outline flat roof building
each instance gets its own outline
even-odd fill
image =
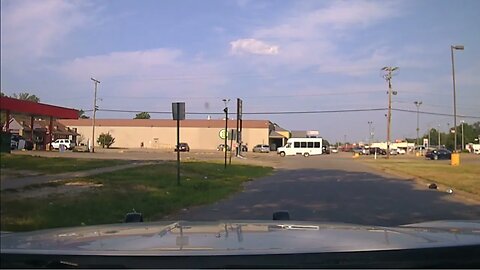
[[[111,147],[130,148],[138,148],[142,147],[156,149],[174,149],[176,144],[176,121],[168,119],[96,119],[95,130],[95,141],[101,133],[109,133],[115,138],[115,142]],[[189,119],[180,121],[180,142],[188,143],[191,149],[213,150],[217,148],[219,144],[223,144],[224,140],[220,135],[225,128],[225,120],[213,120]],[[243,120],[242,129],[242,141],[250,149],[257,144],[271,144],[272,140],[269,136],[273,125],[269,120]],[[91,141],[92,131],[92,119],[61,119],[59,122],[77,132],[84,143]],[[236,129],[236,120],[228,120],[228,130]]]

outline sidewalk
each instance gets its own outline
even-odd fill
[[[158,163],[159,162],[136,162],[129,164],[110,167],[99,168],[90,170],[73,172],[69,172],[51,175],[44,175],[32,176],[16,178],[9,178],[1,179],[0,190],[12,189],[16,189],[25,187],[29,185],[36,184],[40,184],[70,179],[90,176],[105,173],[147,165]]]

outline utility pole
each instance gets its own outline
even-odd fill
[[[463,152],[465,146],[464,139],[464,125],[465,121],[463,120],[461,120],[461,124],[462,136],[462,148],[461,148]]]
[[[416,130],[417,134],[417,138],[416,143],[418,147],[419,143],[419,109],[422,104],[422,101],[415,101],[414,104],[416,105],[417,109],[417,126]]]
[[[395,91],[392,92],[392,88],[391,81],[393,74],[394,71],[398,69],[398,67],[383,67],[382,70],[387,73],[385,73],[383,77],[388,83],[389,90],[388,91],[388,106],[387,127],[387,159],[389,159],[390,155],[390,148],[391,118],[391,105],[392,101],[391,98],[392,94],[395,95],[398,93]]]
[[[91,144],[92,142],[92,147],[91,152],[94,153],[95,151],[95,127],[96,115],[97,107],[96,103],[97,99],[97,86],[100,82],[100,81],[93,78],[90,79],[94,82],[94,103],[93,112],[92,131],[92,139]]]
[[[368,121],[369,127],[369,143],[371,146],[372,140],[372,133],[373,135],[371,126],[373,122],[373,121]]]

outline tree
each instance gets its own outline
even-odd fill
[[[103,148],[105,148],[105,146],[108,148],[110,148],[111,145],[114,144],[115,140],[115,138],[113,138],[109,132],[107,133],[101,133],[98,138],[97,141],[102,147]]]
[[[150,114],[147,112],[143,112],[136,114],[136,115],[134,119],[150,119]]]
[[[84,119],[88,119],[91,118],[86,115],[85,114],[84,110],[80,109],[79,112],[79,118]]]
[[[467,123],[463,123],[463,129],[464,133],[463,136],[465,144],[474,142],[476,137],[477,139],[480,135],[480,122],[476,122],[471,125]],[[455,134],[448,132],[449,133],[440,132],[440,143],[445,146],[449,149],[454,150],[454,138]],[[438,145],[438,129],[430,129],[430,145],[434,147]],[[462,126],[461,124],[457,126],[457,148],[460,149],[463,147],[461,145],[462,141]],[[428,132],[422,137],[428,138]]]
[[[12,97],[17,99],[29,101],[36,102],[36,103],[40,102],[40,97],[39,99],[36,95],[32,95],[26,92],[16,94],[15,92],[12,96]]]

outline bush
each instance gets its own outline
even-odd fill
[[[112,137],[110,133],[103,133],[98,137],[97,142],[98,143],[103,147],[101,148],[105,148],[105,145],[108,149],[115,141],[115,138]]]

